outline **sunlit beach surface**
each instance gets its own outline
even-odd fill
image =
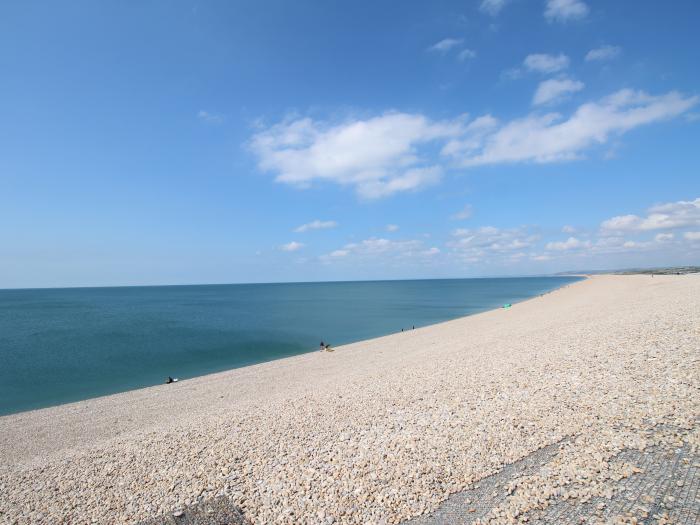
[[[451,495],[468,489],[504,467],[554,445],[547,468],[508,487],[499,487],[505,498],[481,520],[494,523],[519,521],[562,499],[606,498],[620,478],[638,475],[639,467],[615,459],[621,450],[645,450],[665,442],[697,450],[700,401],[700,276],[598,275],[518,304],[402,333],[197,378],[0,418],[0,520],[4,523],[132,523],[181,515],[216,499],[239,509],[250,523],[396,523],[432,513]],[[657,512],[674,513],[672,505]]]

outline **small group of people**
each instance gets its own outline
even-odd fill
[[[323,342],[325,341],[321,341],[320,344],[320,351],[329,351],[330,349],[330,345],[326,343]]]

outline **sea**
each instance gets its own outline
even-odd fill
[[[79,288],[0,290],[0,415],[41,408],[163,383],[169,375],[180,380],[318,350],[321,341],[335,346],[433,324],[522,301],[574,282],[578,277],[542,277],[341,282]]]

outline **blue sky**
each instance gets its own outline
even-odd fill
[[[81,2],[5,2],[0,9],[0,287],[64,286],[451,277],[540,274],[567,270],[700,263],[700,76],[697,2],[558,0],[463,0],[452,2],[183,2],[179,1]]]

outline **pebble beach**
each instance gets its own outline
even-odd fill
[[[558,499],[585,501],[614,496],[615,482],[642,472],[637,464],[615,460],[621,451],[653,449],[671,442],[695,455],[700,444],[700,275],[598,275],[513,306],[392,335],[184,381],[0,418],[0,524],[60,523],[143,523],[156,519],[176,520],[190,509],[216,501],[232,505],[247,523],[391,524],[428,518],[450,497],[538,452],[553,449],[546,471],[503,487],[509,497],[479,519],[479,523],[523,523]],[[636,522],[671,523],[642,516]]]

